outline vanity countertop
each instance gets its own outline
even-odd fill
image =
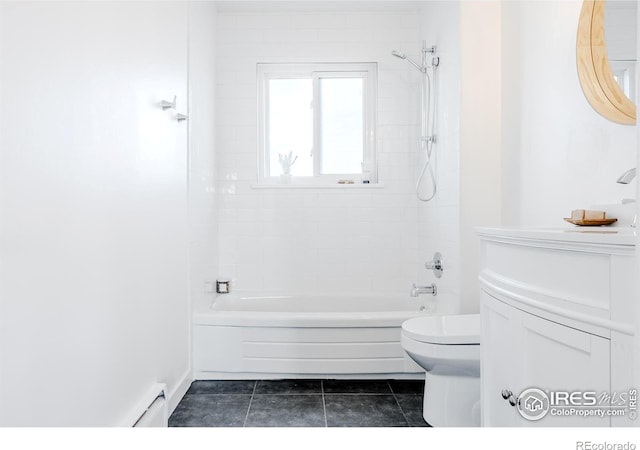
[[[625,252],[634,250],[636,241],[636,228],[628,227],[607,227],[597,226],[595,227],[550,227],[546,228],[524,227],[477,227],[476,231],[481,239],[496,240],[504,240],[516,243],[526,244],[528,242],[545,243],[560,247],[564,244],[569,247],[580,246],[592,247],[594,249],[601,247],[607,247]]]

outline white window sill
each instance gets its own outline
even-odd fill
[[[287,190],[308,189],[317,189],[322,190],[327,189],[350,190],[357,190],[380,189],[384,188],[384,184],[380,183],[372,183],[366,184],[362,183],[346,184],[340,184],[336,183],[328,184],[295,184],[295,182],[291,184],[257,184],[251,185],[251,189],[261,190],[262,189]]]

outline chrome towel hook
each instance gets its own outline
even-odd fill
[[[174,95],[173,101],[171,102],[164,100],[161,101],[160,104],[163,110],[170,109],[176,109],[176,106],[177,96]]]

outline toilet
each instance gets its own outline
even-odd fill
[[[480,426],[480,314],[461,315],[426,316],[409,319],[402,324],[401,345],[408,355],[426,371],[423,407],[423,416],[426,422],[434,427],[443,426],[465,427]]]

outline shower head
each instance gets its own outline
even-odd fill
[[[426,72],[426,67],[417,63],[410,58],[406,56],[407,55],[396,50],[392,50],[391,54],[394,56],[407,61],[417,68],[420,72]]]

